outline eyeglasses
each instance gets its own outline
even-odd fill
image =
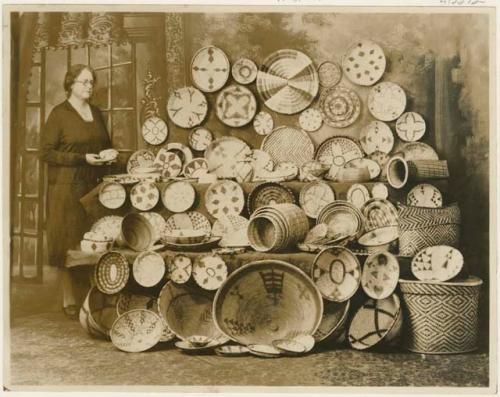
[[[88,80],[81,81],[79,80],[74,80],[75,83],[80,83],[85,86],[94,86],[94,81]]]

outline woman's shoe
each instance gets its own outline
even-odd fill
[[[77,319],[78,315],[78,311],[76,305],[69,305],[65,307],[63,307],[63,311],[68,318],[73,319]]]

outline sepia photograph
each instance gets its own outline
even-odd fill
[[[216,5],[62,4],[3,5],[3,304],[3,391],[127,391],[186,392],[403,393],[492,394],[497,392],[497,258],[496,7],[453,7],[443,0],[431,7],[377,7]]]

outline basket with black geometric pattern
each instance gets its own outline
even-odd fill
[[[452,282],[426,282],[400,279],[399,282],[403,305],[405,312],[404,340],[403,344],[408,350],[420,353],[435,354],[448,354],[469,352],[477,349],[479,298],[482,279],[472,276],[462,281]]]
[[[398,203],[399,225],[399,245],[400,255],[405,256],[413,256],[420,250],[430,246],[441,245],[446,245],[454,247],[458,247],[460,235],[461,213],[457,202],[447,207],[439,208],[413,207]]]

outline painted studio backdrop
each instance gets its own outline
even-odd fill
[[[38,158],[41,126],[54,106],[64,100],[63,77],[71,63],[89,64],[96,72],[97,79],[92,102],[100,108],[105,118],[113,147],[121,153],[113,173],[124,173],[129,156],[140,148],[158,150],[158,146],[149,145],[140,132],[147,117],[155,114],[168,124],[168,136],[163,146],[171,142],[188,143],[190,129],[182,128],[173,123],[167,112],[167,100],[176,89],[192,85],[191,62],[197,51],[209,45],[223,49],[231,65],[242,57],[251,59],[259,67],[271,53],[284,49],[297,50],[307,55],[316,67],[326,61],[340,62],[347,49],[356,41],[368,39],[378,43],[383,50],[387,63],[382,81],[394,82],[403,88],[407,99],[406,110],[419,113],[426,121],[426,132],[421,140],[434,148],[440,158],[448,161],[450,178],[443,196],[447,203],[458,202],[462,217],[460,248],[469,272],[482,278],[485,298],[488,290],[489,242],[489,97],[488,17],[483,15],[418,14],[253,13],[26,13],[11,17],[15,34],[11,59],[12,81],[11,113],[12,161],[12,189],[11,194],[12,242],[11,278],[15,282],[44,282],[43,268],[47,261],[44,237],[47,180],[44,165]],[[316,149],[328,138],[341,135],[360,140],[363,128],[374,119],[367,106],[370,87],[353,84],[344,74],[340,84],[357,92],[361,102],[360,114],[355,122],[344,128],[336,128],[324,122],[318,130],[309,135]],[[257,134],[252,122],[240,127],[221,122],[215,111],[219,92],[204,93],[208,103],[207,116],[202,124],[217,138],[228,136],[240,138],[252,148],[259,148],[265,136]],[[276,112],[266,106],[254,83],[245,86],[255,95],[257,112],[264,110],[272,114],[274,126],[299,126],[300,113],[288,115]],[[481,329],[487,334],[487,302],[482,306]],[[225,87],[237,83],[230,75]],[[318,105],[319,95],[310,106]]]

